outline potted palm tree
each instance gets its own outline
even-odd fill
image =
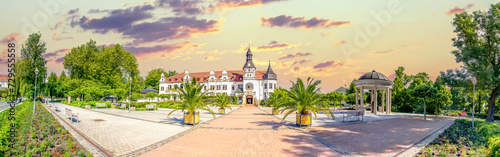
[[[276,91],[270,95],[269,100],[268,98],[267,103],[271,108],[272,106],[272,114],[274,115],[278,115],[279,113],[279,108],[282,107],[285,102],[286,97],[285,96],[287,95],[280,94],[279,90]]]
[[[201,92],[204,86],[196,82],[196,78],[193,77],[192,81],[182,82],[182,87],[175,87],[174,89],[178,94],[181,101],[172,101],[177,108],[169,113],[167,117],[171,115],[174,111],[181,110],[184,112],[184,124],[190,124],[195,125],[199,123],[199,112],[196,112],[196,110],[205,110],[211,113],[215,117],[214,113],[207,105],[207,92]]]
[[[316,81],[312,78],[308,77],[305,85],[301,78],[297,78],[297,82],[291,82],[292,86],[288,92],[287,90],[287,100],[283,103],[284,108],[280,110],[282,112],[287,111],[284,115],[283,120],[290,114],[296,111],[297,112],[296,125],[300,127],[301,126],[312,126],[312,121],[311,114],[314,114],[317,119],[316,114],[322,112],[326,114],[334,120],[335,120],[333,113],[329,110],[330,106],[328,102],[324,97],[320,95],[320,88],[316,88],[321,82],[320,80]]]
[[[227,93],[217,93],[216,97],[213,98],[213,106],[218,107],[219,107],[219,114],[225,114],[225,108],[228,108],[232,110],[232,108],[230,106],[231,102],[229,101],[229,97],[225,94]]]

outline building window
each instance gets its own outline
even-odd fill
[[[264,84],[264,89],[267,89],[267,83]]]
[[[201,81],[199,80],[201,79],[197,78],[197,82]]]
[[[207,90],[206,87],[207,86],[204,86],[204,90]]]
[[[235,90],[235,86],[233,84],[232,86],[232,90]]]
[[[233,80],[234,82],[235,77],[233,76],[232,75],[231,80]]]
[[[168,80],[171,81],[171,79]]]
[[[177,81],[177,78],[175,78],[175,81]]]
[[[223,90],[227,90],[227,85],[223,85]]]
[[[253,84],[251,83],[247,83],[246,86],[247,91],[248,90],[252,90],[253,88]]]
[[[243,85],[239,84],[241,85],[238,85],[238,88],[242,90],[243,90]]]
[[[181,90],[183,88],[183,84],[181,84],[180,86]]]
[[[170,85],[168,85],[168,90],[170,90],[172,86]]]
[[[271,83],[269,83],[269,89],[273,89],[273,84]]]
[[[210,85],[210,90],[214,90],[215,89],[214,85]]]
[[[276,89],[276,84],[273,84],[275,89]]]
[[[177,88],[178,86],[179,85],[174,85],[174,88]]]
[[[218,85],[216,86],[217,90],[220,90],[222,88],[220,87],[222,86]]]
[[[164,91],[164,87],[161,87],[161,91]]]

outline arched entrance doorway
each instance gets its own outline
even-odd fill
[[[253,95],[247,95],[246,98],[246,104],[253,104]]]

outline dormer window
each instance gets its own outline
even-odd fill
[[[171,81],[171,79],[168,80]]]
[[[176,81],[179,79],[175,78],[175,82]]]
[[[197,79],[198,83],[200,80],[198,77]]]
[[[204,77],[203,81],[207,81],[206,77],[205,79]]]

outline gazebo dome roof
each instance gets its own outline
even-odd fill
[[[371,79],[385,80],[389,81],[389,80],[386,76],[381,73],[377,72],[374,70],[371,72],[365,73],[365,74],[361,76],[358,80]]]

